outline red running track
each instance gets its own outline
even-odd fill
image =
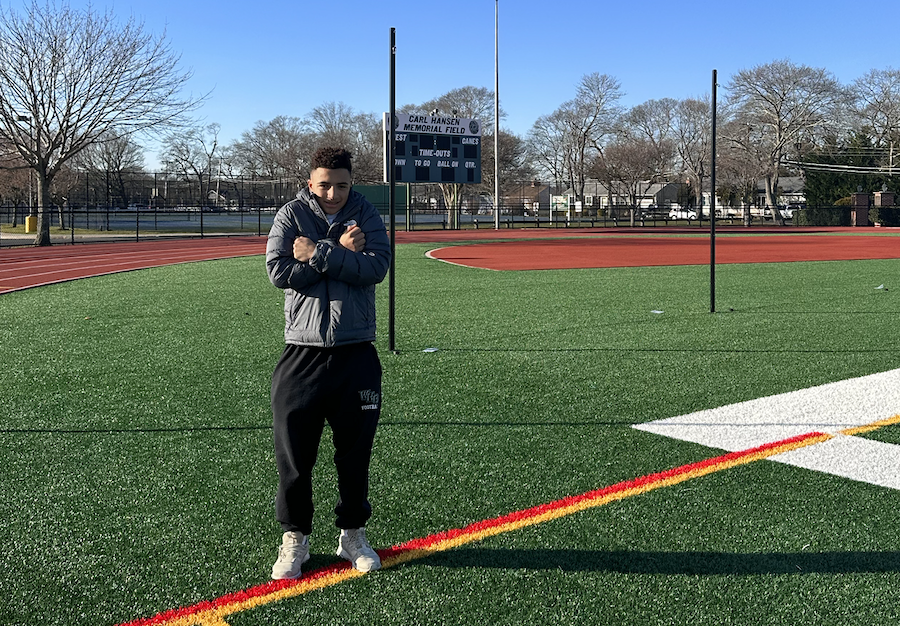
[[[654,266],[701,265],[710,264],[710,242],[708,237],[684,237],[608,236],[562,240],[508,241],[460,245],[433,250],[428,254],[433,258],[464,266],[496,270],[605,268]],[[883,259],[900,259],[900,236],[831,235],[792,235],[783,236],[721,237],[716,239],[716,264]]]
[[[490,243],[463,244],[432,251],[431,256],[462,265],[493,269],[563,269],[663,265],[709,264],[709,240],[705,237],[666,237],[649,235],[699,234],[700,230],[682,229],[637,229],[626,231],[579,229],[540,230],[524,229],[461,231],[397,231],[396,243],[444,242],[466,240],[494,240]],[[93,276],[179,263],[265,254],[266,237],[237,237],[62,245],[40,248],[31,247],[0,250],[0,294],[13,291]],[[900,258],[900,236],[859,235],[857,229],[769,229],[753,229],[754,235],[717,238],[717,263],[785,262],[792,261],[878,259]]]
[[[266,237],[247,237],[153,240],[138,242],[113,242],[0,249],[0,294],[35,287],[69,281],[76,279],[179,263],[265,254]],[[485,238],[516,238],[533,235],[522,229],[499,231],[487,229],[480,231],[396,231],[396,242],[401,243],[435,242]],[[551,232],[540,236],[566,236],[595,235],[596,231],[567,229]]]
[[[175,240],[74,245],[59,245],[37,248],[33,247],[9,249],[0,251],[0,294],[13,291],[88,277],[159,266],[195,261],[219,259],[261,254],[265,253],[266,237],[230,237],[226,238],[183,239]]]

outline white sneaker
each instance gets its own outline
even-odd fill
[[[366,540],[364,527],[355,529],[345,529],[341,531],[338,548],[336,554],[341,557],[352,562],[354,569],[363,572],[375,571],[381,568],[381,562],[378,555]]]
[[[279,547],[277,560],[272,569],[272,579],[291,579],[301,577],[301,565],[309,560],[309,536],[298,532],[283,532],[282,543]]]

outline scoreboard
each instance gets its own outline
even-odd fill
[[[389,182],[390,132],[395,134],[395,156],[393,164],[396,182],[453,183],[481,183],[481,124],[476,120],[437,115],[405,114],[395,116],[394,124],[389,124],[390,114],[384,113],[385,142],[385,182]]]

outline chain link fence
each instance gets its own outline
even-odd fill
[[[75,243],[87,241],[133,240],[167,237],[196,237],[267,234],[277,209],[295,197],[301,181],[295,178],[211,177],[191,181],[167,173],[79,173],[55,182],[51,235],[53,243]],[[577,203],[551,186],[529,181],[503,185],[499,210],[496,214],[491,193],[477,185],[397,184],[395,205],[397,230],[508,228],[590,228],[696,226],[709,223],[708,207],[702,216],[693,209],[632,208],[626,205],[596,206],[588,199]],[[801,208],[776,208],[754,207],[748,211],[743,209],[717,208],[717,222],[727,225],[839,226],[852,224],[849,207]],[[21,192],[14,198],[4,198],[0,206],[0,246],[31,245],[35,235],[25,232],[33,197]],[[388,223],[390,211],[385,185],[357,185],[357,189],[367,195]]]

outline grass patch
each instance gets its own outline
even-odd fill
[[[718,314],[709,314],[708,272],[701,267],[515,272],[474,271],[425,259],[423,244],[397,247],[397,355],[387,351],[387,289],[380,289],[379,347],[385,372],[385,404],[372,467],[373,516],[368,534],[379,548],[716,455],[718,451],[633,430],[632,424],[899,367],[900,337],[877,331],[898,314],[897,291],[874,290],[897,274],[897,261],[720,266],[717,273]],[[269,379],[282,347],[282,294],[268,283],[260,256],[149,269],[12,293],[0,297],[0,337],[4,392],[0,398],[0,529],[3,535],[0,623],[116,624],[260,584],[267,580],[279,535],[272,508],[277,479],[270,436]],[[232,626],[310,621],[319,624],[497,623],[654,624],[887,623],[896,613],[892,599],[900,577],[900,543],[892,529],[900,493],[773,463],[755,463],[489,540],[228,618]],[[336,562],[332,506],[337,490],[326,436],[315,476],[317,502],[311,569]],[[896,443],[897,427],[870,434]]]

